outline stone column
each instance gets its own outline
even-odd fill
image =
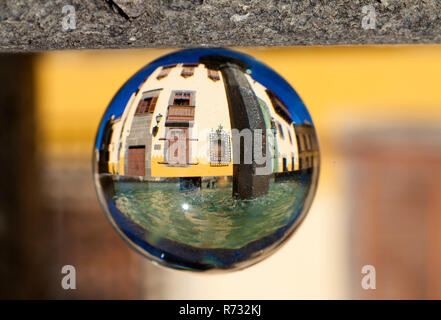
[[[234,136],[234,131],[250,130],[252,143],[239,143],[240,147],[233,152],[233,197],[240,199],[248,199],[257,197],[268,193],[270,174],[258,174],[257,169],[265,167],[265,164],[261,164],[257,163],[256,155],[260,155],[266,157],[266,146],[267,142],[266,129],[262,112],[257,98],[252,88],[245,75],[245,70],[249,68],[242,61],[227,57],[214,55],[201,58],[201,62],[209,67],[220,71],[223,77],[225,86],[229,109],[231,126]],[[255,135],[256,129],[259,134],[262,133],[262,143],[255,143]],[[251,163],[245,163],[245,155],[251,155]],[[261,148],[261,150],[255,150],[255,148]],[[233,135],[233,145],[235,138]]]

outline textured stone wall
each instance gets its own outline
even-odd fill
[[[0,4],[0,51],[35,51],[60,49],[158,47],[231,46],[274,46],[297,45],[362,44],[441,43],[441,0],[435,0],[292,0],[91,0],[87,1],[73,0],[2,0]],[[375,26],[371,21],[375,17]]]

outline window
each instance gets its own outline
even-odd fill
[[[170,105],[179,106],[194,106],[194,92],[190,91],[174,91],[172,94],[171,98]]]
[[[278,98],[274,92],[268,89],[267,88],[266,92],[271,101],[271,102],[276,113],[285,120],[289,125],[292,121],[292,117],[285,104]]]
[[[288,128],[288,135],[291,146],[293,143],[290,131],[289,130]]]
[[[166,66],[163,66],[160,72],[157,77],[158,80],[162,80],[161,79],[166,77],[170,73],[171,69],[175,67],[177,65],[170,65]]]
[[[300,135],[296,134],[297,141],[299,152],[302,152],[304,150],[302,138],[302,135]]]
[[[207,73],[208,77],[209,78],[214,81],[219,81],[220,79],[219,71],[211,69],[207,69]]]
[[[170,104],[168,107],[166,122],[166,126],[189,126],[190,122],[194,121],[195,111],[194,102],[194,98],[195,92],[191,91],[173,91],[170,100]]]
[[[315,145],[315,140],[313,135],[312,134],[308,134],[310,149],[310,150],[314,150],[316,148]]]
[[[146,113],[153,113],[155,109],[158,97],[156,96],[152,96],[150,97],[142,98],[139,103],[136,111],[135,115],[138,115]]]
[[[311,150],[310,139],[309,135],[307,134],[305,134],[304,137],[306,146],[306,150]]]
[[[228,133],[220,128],[219,129],[211,131],[209,136],[210,156],[210,166],[227,166],[231,161],[231,141],[229,133]]]
[[[284,139],[284,134],[282,126],[281,127],[280,123],[277,122],[277,124],[278,130],[282,139]]]
[[[193,76],[195,67],[198,65],[196,64],[184,64],[183,67],[181,74],[181,76],[185,78]]]

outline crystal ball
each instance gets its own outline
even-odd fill
[[[306,107],[294,89],[277,73],[251,56],[227,49],[204,48],[181,50],[164,56],[148,64],[129,79],[116,94],[106,110],[99,126],[94,147],[94,179],[99,199],[110,222],[123,239],[133,248],[155,263],[175,269],[198,271],[219,271],[243,269],[260,261],[273,253],[290,238],[305,217],[313,199],[318,179],[319,159],[318,143],[314,126]]]

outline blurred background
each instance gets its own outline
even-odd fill
[[[92,150],[96,132],[102,114],[119,87],[140,68],[154,59],[173,50],[146,49],[142,50],[70,51],[19,55],[0,55],[0,132],[2,177],[0,181],[0,298],[135,299],[406,299],[441,299],[441,236],[438,231],[441,225],[441,46],[419,46],[364,46],[273,48],[235,48],[263,61],[288,80],[303,99],[315,123],[321,149],[321,171],[317,193],[309,214],[301,227],[285,246],[260,264],[236,273],[208,275],[169,270],[155,266],[129,248],[108,223],[97,199],[92,180]],[[72,264],[76,269],[77,290],[61,289],[61,267]],[[363,290],[361,269],[365,264],[376,267],[376,290]]]

